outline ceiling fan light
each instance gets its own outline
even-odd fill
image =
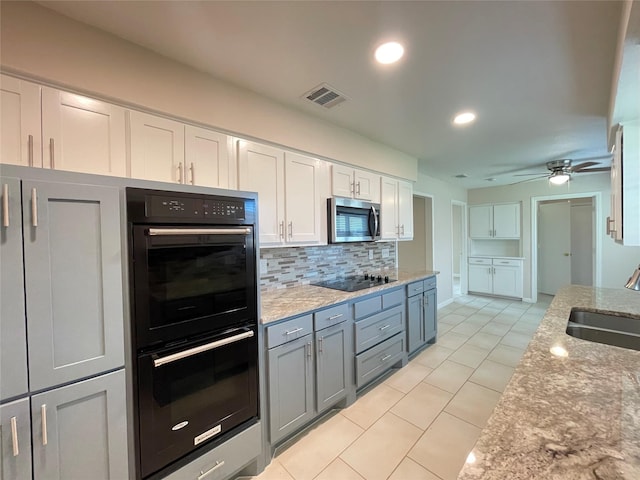
[[[561,185],[567,183],[570,179],[570,174],[569,174],[565,172],[554,172],[549,178],[549,182],[555,185]]]

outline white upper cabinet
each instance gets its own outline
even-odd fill
[[[231,163],[231,138],[224,134],[195,126],[185,125],[185,159],[186,173],[183,178],[187,184],[224,188],[236,188],[237,182],[235,175],[236,168]]]
[[[135,111],[129,112],[131,177],[152,180],[177,183],[185,183],[184,142],[184,124],[161,117]]]
[[[0,163],[38,167],[42,167],[41,121],[40,110],[40,86],[29,82],[4,75],[0,75],[0,139]]]
[[[409,240],[413,238],[413,191],[411,183],[386,177],[381,177],[381,240]]]
[[[268,146],[240,140],[238,146],[239,189],[258,192],[258,203],[261,246],[275,246],[299,244],[317,244],[326,243],[326,235],[323,235],[322,209],[324,196],[323,185],[327,183],[323,167],[325,162]]]
[[[381,180],[379,175],[345,166],[335,165],[331,165],[332,195],[337,196],[365,200],[375,203],[380,203],[380,184]]]
[[[476,239],[520,239],[520,203],[508,204],[469,206],[469,237]]]
[[[122,107],[90,98],[42,86],[42,103],[43,167],[52,169],[126,177],[126,152],[125,111]]]

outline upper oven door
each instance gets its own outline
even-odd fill
[[[132,234],[133,250],[133,268],[132,297],[134,301],[133,319],[136,333],[136,345],[138,349],[202,333],[217,331],[236,324],[256,319],[256,278],[253,227],[190,228],[180,227],[155,227],[134,225]]]

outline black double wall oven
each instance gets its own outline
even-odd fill
[[[255,199],[127,188],[126,193],[130,259],[130,286],[136,435],[137,478],[156,478],[176,469],[196,455],[258,420],[258,377],[257,296],[255,226],[256,208]]]

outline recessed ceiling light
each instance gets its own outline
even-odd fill
[[[472,122],[476,119],[476,114],[470,111],[465,111],[467,112],[462,112],[456,115],[453,120],[453,123],[457,125],[463,125],[468,124]]]
[[[468,176],[467,174],[463,173],[462,174],[458,174],[454,176],[457,178],[467,178]]]
[[[489,182],[493,182],[497,180],[496,178],[492,177],[490,178],[486,178],[485,180]]]
[[[394,42],[388,42],[381,45],[376,49],[375,53],[375,57],[378,62],[382,64],[389,64],[393,63],[397,61],[403,56],[404,52],[404,47],[400,43]]]

